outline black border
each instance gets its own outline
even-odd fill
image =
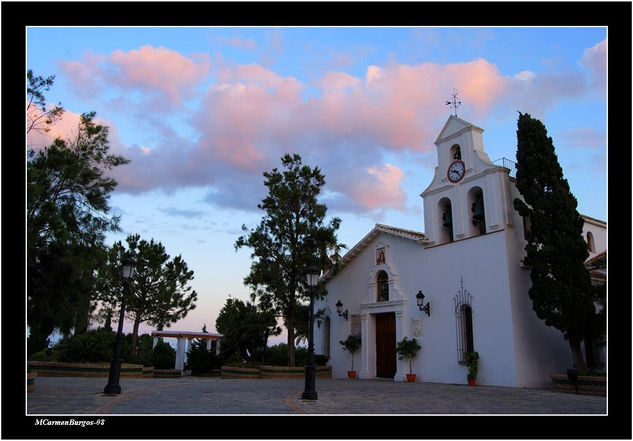
[[[631,3],[627,2],[6,2],[2,2],[2,123],[2,182],[3,234],[2,325],[2,438],[13,439],[308,439],[539,439],[631,439],[631,170]],[[609,229],[619,245],[611,253],[609,263],[610,299],[617,306],[609,309],[609,375],[608,416],[364,416],[212,416],[208,417],[106,416],[105,426],[87,428],[34,426],[35,417],[24,415],[25,400],[23,375],[23,367],[10,361],[24,359],[23,325],[11,318],[24,316],[24,274],[25,251],[22,243],[8,240],[24,229],[23,207],[25,199],[23,158],[24,135],[14,128],[24,126],[23,114],[14,111],[16,102],[22,102],[26,55],[26,26],[85,26],[89,25],[200,26],[544,26],[608,26],[609,62],[609,140],[612,147],[608,160],[610,168],[625,166],[626,175],[609,173],[609,189],[617,193],[608,210]]]

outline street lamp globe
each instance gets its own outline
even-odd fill
[[[135,261],[134,257],[128,256],[124,261],[122,267],[122,277],[127,280],[128,279],[134,276],[136,264],[136,259]]]
[[[314,266],[311,266],[306,269],[307,284],[311,287],[315,287],[318,283],[318,281],[320,273],[320,269]]]

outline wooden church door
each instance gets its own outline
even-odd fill
[[[384,313],[375,315],[376,327],[376,377],[384,377],[393,378],[396,371],[396,354],[395,350],[396,344],[396,328],[395,313]]]

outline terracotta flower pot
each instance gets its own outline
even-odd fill
[[[407,381],[410,382],[415,382],[416,378],[416,374],[406,374]]]
[[[474,379],[468,378],[467,381],[468,381],[468,385],[471,386],[475,386],[476,384],[476,379]]]
[[[350,378],[356,378],[356,371],[350,370],[352,371],[347,371],[349,379]]]

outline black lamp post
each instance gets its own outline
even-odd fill
[[[318,282],[320,271],[318,267],[311,266],[306,269],[307,283],[310,288],[310,302],[309,319],[308,352],[308,363],[305,367],[305,389],[302,395],[302,399],[307,400],[317,400],[318,396],[315,387],[315,379],[314,352],[313,327],[314,321],[314,296],[315,288]]]
[[[127,257],[122,266],[122,275],[124,283],[124,288],[121,305],[120,315],[114,349],[114,357],[111,363],[109,371],[109,378],[108,383],[104,389],[104,394],[121,394],[121,388],[119,384],[121,365],[121,342],[122,336],[126,297],[130,288],[129,280],[134,274],[136,263],[135,259],[132,257]]]

